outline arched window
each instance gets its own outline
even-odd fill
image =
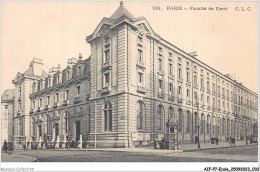
[[[183,112],[180,108],[179,110],[179,131],[182,132],[183,116]]]
[[[190,130],[190,123],[191,115],[190,111],[187,111],[187,131],[189,134]]]
[[[163,123],[164,109],[162,105],[159,105],[158,108],[158,113],[157,111],[158,118],[157,116],[158,122],[158,130],[162,130],[163,128],[162,129]]]
[[[174,118],[174,111],[173,107],[170,107],[169,109],[168,116],[168,120],[172,118]]]
[[[145,110],[144,103],[142,101],[138,101],[137,104],[137,128],[138,130],[142,130],[143,128],[143,119],[145,114]]]
[[[112,106],[110,102],[108,101],[106,101],[104,107],[104,120],[105,118],[104,123],[104,130],[107,131],[112,131]]]

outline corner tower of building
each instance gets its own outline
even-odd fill
[[[36,81],[41,80],[42,76],[47,76],[47,74],[43,69],[43,63],[41,59],[34,58],[31,62],[29,68],[23,73],[18,72],[16,76],[13,81],[12,81],[15,86],[14,112],[14,117],[13,121],[14,125],[14,148],[17,149],[21,149],[21,142],[28,141],[29,141],[31,137],[30,134],[30,117],[29,113],[31,108],[30,95],[32,92],[31,87],[32,89],[32,86]]]

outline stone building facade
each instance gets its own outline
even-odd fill
[[[258,117],[257,110],[258,95],[233,79],[228,75],[223,74],[204,63],[191,54],[185,52],[167,41],[154,32],[145,17],[135,17],[121,4],[111,17],[103,19],[91,35],[87,36],[86,41],[91,45],[91,57],[83,61],[81,55],[77,58],[69,59],[67,68],[61,70],[59,66],[53,68],[47,73],[41,70],[42,60],[33,60],[29,69],[23,74],[18,73],[13,82],[15,85],[14,132],[16,140],[26,139],[30,141],[42,141],[45,136],[49,142],[63,142],[67,140],[80,142],[91,147],[130,147],[141,144],[150,144],[156,139],[161,139],[166,132],[166,123],[171,118],[179,122],[178,133],[179,143],[193,143],[195,137],[199,134],[201,142],[207,142],[213,137],[217,137],[223,142],[230,136],[240,140],[253,133],[253,124],[257,122]],[[38,70],[31,70],[36,64]],[[64,147],[64,144],[58,146]]]
[[[51,68],[47,77],[43,77],[38,81],[32,82],[32,92],[30,95],[30,99],[31,109],[29,113],[30,115],[30,131],[31,141],[36,141],[40,142],[46,140],[53,142],[62,142],[61,147],[64,147],[66,140],[73,140],[78,142],[84,140],[86,141],[89,134],[89,121],[90,121],[88,113],[89,108],[90,68],[89,59],[83,60],[81,55],[77,58],[72,58],[68,60],[68,64],[65,69],[61,70],[59,66]]]
[[[230,136],[234,137],[238,140],[242,139],[247,135],[252,134],[252,126],[257,120],[257,105],[258,95],[234,80],[229,75],[225,75],[207,65],[196,58],[191,54],[187,53],[168,42],[153,31],[148,22],[144,17],[136,18],[126,10],[121,2],[119,9],[110,17],[103,19],[92,34],[87,37],[87,41],[91,46],[91,58],[90,62],[91,74],[91,92],[90,96],[91,116],[91,133],[97,133],[90,136],[98,146],[127,147],[142,143],[146,144],[165,134],[166,126],[167,121],[172,117],[179,122],[179,143],[193,143],[195,136],[198,136],[198,125],[200,138],[201,142],[208,142],[211,137],[218,137],[220,141],[224,141]]]
[[[14,93],[15,93],[14,89],[9,89],[5,91],[4,92],[1,97],[1,129],[2,143],[3,143],[5,139],[8,142],[12,142],[13,140],[13,125],[14,107]]]

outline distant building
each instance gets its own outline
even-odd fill
[[[43,63],[41,59],[34,58],[30,64],[29,68],[23,73],[18,72],[14,80],[12,81],[15,87],[14,111],[14,116],[13,120],[14,126],[14,147],[15,149],[22,148],[21,142],[22,143],[24,143],[24,141],[29,141],[31,137],[30,132],[31,121],[30,118],[30,113],[29,115],[31,105],[30,102],[30,94],[32,93],[32,89],[33,83],[42,79],[42,77],[47,77],[48,75],[43,69]]]
[[[15,90],[13,89],[9,89],[5,91],[4,92],[1,97],[1,129],[2,143],[3,143],[5,139],[6,141],[11,142],[13,141],[13,120],[14,110],[14,106]]]
[[[53,68],[47,73],[42,70],[42,61],[36,58],[32,61],[29,69],[22,74],[18,73],[13,82],[15,86],[14,140],[40,141],[44,138],[53,143],[60,142],[64,144],[57,145],[63,147],[66,140],[84,143],[82,147],[87,146],[88,141],[89,146],[106,147],[130,147],[141,144],[149,144],[157,138],[161,138],[166,132],[166,123],[171,118],[178,122],[179,140],[180,144],[193,143],[199,127],[199,134],[201,142],[209,142],[210,138],[217,137],[224,142],[228,136],[235,137],[238,141],[253,133],[253,124],[257,122],[258,95],[234,80],[230,77],[221,73],[194,57],[197,54],[189,54],[178,48],[155,33],[144,17],[136,18],[121,4],[111,17],[103,19],[92,34],[85,39],[91,45],[91,54],[90,58],[83,60],[81,55],[77,58],[69,59],[67,67],[61,70],[59,66]]]

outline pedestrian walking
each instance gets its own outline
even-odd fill
[[[216,137],[216,145],[218,145],[219,141],[218,137],[217,139]]]
[[[3,147],[5,152],[7,153],[8,148],[6,140],[4,140],[4,146]]]

